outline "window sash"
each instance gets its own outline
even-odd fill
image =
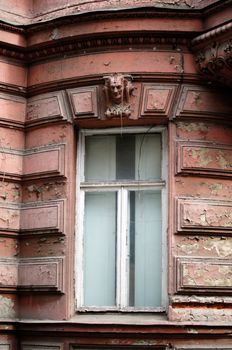
[[[81,183],[85,183],[84,171],[85,155],[85,137],[88,136],[116,134],[135,134],[144,133],[142,134],[156,133],[161,134],[161,180],[165,181],[167,174],[167,131],[165,127],[150,126],[149,128],[145,127],[127,127],[119,128],[97,129],[82,129],[79,134],[78,146],[77,163],[77,184],[80,186]],[[89,181],[89,183],[98,183],[98,181]],[[151,182],[157,182],[160,180],[156,180]],[[141,181],[136,180],[137,183]],[[144,182],[150,182],[149,180]],[[107,181],[110,182],[112,181]]]
[[[166,296],[164,290],[166,291],[166,278],[162,278],[162,303],[160,307],[132,307],[128,306],[128,274],[127,270],[128,264],[127,258],[128,258],[127,236],[125,233],[128,229],[128,192],[132,190],[136,191],[141,190],[161,190],[162,216],[162,231],[166,232],[164,214],[166,203],[166,191],[165,187],[166,179],[166,152],[162,148],[162,157],[161,170],[162,180],[154,181],[108,181],[107,183],[97,182],[84,182],[84,165],[85,153],[84,149],[85,139],[85,135],[96,134],[105,134],[107,131],[98,130],[94,131],[84,130],[80,135],[78,163],[78,170],[77,174],[80,174],[78,181],[77,198],[79,198],[77,209],[77,228],[78,236],[76,248],[77,252],[76,257],[77,276],[76,283],[77,296],[76,299],[77,311],[85,310],[96,311],[112,310],[113,311],[130,311],[134,312],[139,311],[148,312],[152,311],[161,312],[165,312]],[[101,307],[95,306],[87,307],[84,305],[83,284],[83,250],[84,228],[83,224],[85,196],[85,192],[102,191],[113,191],[114,190],[118,192],[117,236],[117,247],[116,298],[116,305],[111,307]],[[162,145],[166,145],[165,128],[156,128],[155,132],[162,132]],[[166,260],[163,253],[162,262],[162,277],[166,276]],[[126,131],[134,134],[137,132],[144,132],[144,130],[133,128]],[[162,242],[162,251],[166,252],[166,240],[164,235]],[[106,130],[111,133],[113,132],[118,133],[118,129]]]
[[[125,180],[130,181],[135,180],[140,181],[159,180],[161,176],[161,137],[160,133],[144,134],[137,134],[119,135],[111,134],[104,135],[86,136],[86,140],[85,145],[86,149],[85,170],[85,182],[107,182],[119,180]],[[101,156],[104,152],[104,157]]]

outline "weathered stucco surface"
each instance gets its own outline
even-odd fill
[[[193,38],[209,28],[230,21],[229,1],[203,0],[86,0],[12,0],[6,1],[0,0],[1,20],[18,26],[1,24],[0,95],[0,343],[4,350],[49,350],[102,348],[108,350],[134,347],[139,350],[157,346],[159,350],[231,349],[232,297],[232,164],[231,91],[209,80],[204,80],[198,73],[194,55],[190,48]],[[166,312],[122,313],[78,313],[75,304],[75,282],[77,275],[75,237],[80,233],[76,225],[76,182],[80,181],[77,165],[77,142],[79,128],[124,128],[125,127],[142,126],[150,132],[156,126],[167,127],[167,205],[165,217],[167,230],[165,246],[164,291],[167,295]],[[108,99],[106,82],[116,73],[122,78],[128,93],[123,96],[127,112],[113,99]],[[218,4],[213,12],[206,6]],[[123,113],[106,113],[112,109]]]
[[[163,9],[167,8],[180,9],[200,9],[217,2],[219,0],[142,0],[68,0],[40,0],[42,1],[36,0],[31,1],[29,0],[10,0],[8,1],[0,0],[1,18],[6,22],[18,24],[28,24],[47,21],[59,17],[78,14],[86,12],[116,9],[120,9],[142,7],[146,6]]]

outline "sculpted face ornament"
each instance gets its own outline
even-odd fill
[[[105,85],[103,89],[104,93],[105,93],[107,110],[106,109],[105,115],[107,118],[118,117],[129,117],[131,114],[129,102],[129,98],[132,93],[133,89],[131,81],[133,77],[129,76],[125,76],[121,74],[113,74],[115,75],[104,76],[105,81]]]

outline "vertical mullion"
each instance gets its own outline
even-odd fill
[[[122,216],[121,206],[122,198],[121,200],[122,194],[120,189],[117,194],[117,241],[116,248],[117,246],[116,259],[116,304],[118,308],[121,304],[121,257],[121,214]]]
[[[80,190],[79,193],[78,213],[77,221],[78,231],[77,249],[76,256],[78,269],[76,278],[77,288],[77,293],[78,297],[77,304],[79,306],[83,306],[84,285],[83,272],[83,250],[84,230],[84,212],[85,192],[82,190]]]
[[[167,256],[166,252],[167,242],[167,222],[164,218],[168,217],[167,216],[167,197],[166,188],[162,188],[161,193],[161,207],[162,227],[162,248],[161,246],[162,252],[162,287],[161,285],[162,298],[161,303],[162,301],[162,306],[166,307],[167,305],[166,304],[168,299],[167,292]]]
[[[123,188],[121,188],[118,193],[118,225],[117,248],[117,305],[119,308],[123,308],[127,306],[127,284],[128,276],[127,265],[128,249],[127,245],[128,239],[127,235],[128,233],[128,191]]]
[[[76,170],[77,177],[77,189],[76,196],[78,200],[77,202],[76,221],[76,227],[75,231],[77,232],[77,237],[75,246],[76,250],[75,283],[77,293],[76,294],[76,307],[79,307],[83,305],[83,245],[84,227],[83,229],[84,221],[84,207],[85,193],[80,187],[80,182],[84,180],[84,170],[85,148],[85,138],[82,132],[78,141],[77,171]]]
[[[129,282],[128,289],[128,306],[132,306],[132,308],[135,304],[135,213],[135,191],[130,191],[129,200],[129,209],[130,207],[129,216],[130,216],[128,221],[129,225],[128,227],[129,231],[128,236],[129,243],[128,246],[129,251],[128,260],[128,278]]]
[[[166,305],[168,301],[167,288],[167,219],[168,215],[167,211],[168,207],[167,198],[167,188],[163,187],[161,191],[161,205],[162,227],[162,287],[161,285],[162,291],[162,306],[167,307],[169,306],[167,305]],[[161,171],[161,175],[163,181],[164,179],[167,183],[168,165],[168,152],[167,148],[168,142],[167,130],[165,128],[162,133],[162,152]]]

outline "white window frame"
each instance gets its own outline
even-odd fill
[[[77,154],[76,189],[76,196],[77,200],[76,207],[76,226],[75,230],[76,234],[75,253],[75,299],[76,311],[80,312],[89,311],[109,311],[132,312],[165,312],[167,305],[167,216],[167,166],[167,131],[166,127],[150,126],[152,127],[131,127],[98,129],[81,129],[79,133]],[[127,229],[127,215],[124,214],[127,212],[127,194],[129,190],[137,190],[139,189],[157,189],[161,190],[161,201],[162,205],[161,209],[162,217],[162,284],[161,288],[162,292],[162,305],[159,307],[146,307],[142,308],[126,306],[127,294],[127,274],[126,270],[127,248],[126,235],[121,233]],[[116,298],[116,306],[112,307],[87,307],[83,305],[83,290],[83,247],[84,229],[83,225],[84,213],[84,204],[85,192],[92,191],[109,191],[112,190],[118,191],[118,203],[121,203],[120,208],[122,213],[118,213],[117,232],[117,257]],[[110,181],[106,183],[84,181],[85,141],[85,136],[122,134],[127,134],[152,134],[157,133],[161,135],[162,144],[161,155],[161,180],[155,181],[143,181],[139,180],[127,181]]]

